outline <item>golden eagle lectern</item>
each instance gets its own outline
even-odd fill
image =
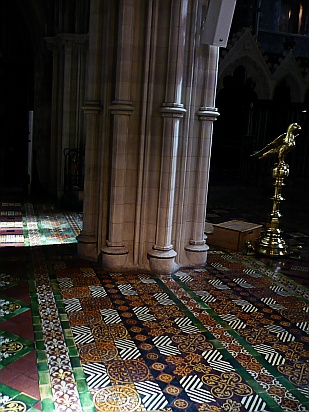
[[[295,144],[295,138],[299,134],[294,134],[296,131],[301,130],[301,126],[296,123],[293,123],[289,125],[286,133],[284,133],[279,136],[270,143],[266,145],[263,149],[253,153],[251,156],[259,156],[259,160],[274,154],[278,154],[278,159],[279,163],[284,162],[286,154],[294,148]]]
[[[268,144],[262,149],[253,153],[251,156],[259,156],[259,160],[272,155],[278,155],[278,162],[274,164],[272,171],[272,176],[275,180],[275,192],[272,198],[273,202],[273,208],[270,214],[270,222],[266,223],[266,227],[262,231],[260,237],[254,242],[256,243],[249,245],[258,253],[272,257],[277,257],[286,255],[292,252],[289,247],[281,236],[281,231],[279,228],[279,219],[281,215],[279,208],[281,200],[284,200],[281,193],[284,178],[289,175],[289,166],[285,162],[285,157],[295,146],[295,137],[299,134],[294,134],[301,129],[301,126],[296,123],[293,123],[288,126],[287,132],[282,134]]]

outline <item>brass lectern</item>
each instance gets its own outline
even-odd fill
[[[285,162],[285,157],[295,146],[295,137],[299,134],[294,134],[302,128],[297,123],[293,123],[288,126],[287,132],[282,134],[262,149],[252,154],[251,156],[259,156],[259,160],[272,155],[278,155],[278,162],[275,163],[272,172],[272,176],[275,180],[275,192],[272,198],[273,202],[272,212],[270,214],[270,220],[262,230],[259,238],[255,240],[251,246],[257,253],[271,257],[278,257],[290,254],[291,251],[289,246],[282,237],[282,232],[279,226],[281,215],[279,207],[280,207],[280,202],[285,199],[281,195],[282,186],[284,186],[284,178],[289,175],[289,166]]]

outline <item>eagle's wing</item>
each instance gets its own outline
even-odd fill
[[[285,136],[286,138],[286,133],[283,133],[272,141],[273,142],[268,143],[265,147],[251,154],[251,156],[257,156],[262,154],[265,152],[270,150],[271,149],[279,147],[283,143]]]

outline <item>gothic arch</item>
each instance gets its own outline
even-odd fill
[[[277,86],[280,82],[285,81],[287,86],[291,89],[291,103],[299,103],[304,101],[305,97],[305,83],[301,75],[298,65],[292,52],[290,52],[282,62],[276,71],[273,76],[274,83],[273,84],[272,97],[274,93]]]
[[[247,77],[253,78],[256,83],[256,88],[255,90],[259,99],[270,99],[272,94],[272,83],[271,74],[262,54],[257,45],[256,40],[249,29],[244,29],[239,38],[234,40],[228,47],[228,49],[222,52],[222,57],[219,64],[219,74],[218,89],[222,88],[222,81],[221,79],[228,75],[232,75],[237,66],[241,65],[245,67],[247,73]]]
[[[259,61],[254,60],[251,56],[237,58],[232,62],[221,72],[219,67],[219,73],[220,79],[218,83],[218,91],[223,87],[222,79],[228,75],[232,76],[237,67],[242,66],[246,69],[247,78],[251,78],[255,80],[256,86],[255,91],[259,99],[264,99],[266,100],[271,98],[273,88],[271,82],[270,75],[266,72],[262,66]]]

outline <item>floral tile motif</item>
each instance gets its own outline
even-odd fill
[[[25,412],[23,411],[32,412],[36,412],[41,409],[39,407],[37,410],[36,406],[40,401],[36,399],[22,393],[14,389],[0,383],[0,410],[4,412],[4,411]]]
[[[33,343],[16,335],[2,331],[0,331],[0,369],[1,369],[33,350]]]
[[[11,298],[9,298],[5,296],[0,296],[0,322],[11,318],[25,311],[29,310],[29,309],[24,302]]]
[[[44,346],[42,350],[38,351],[38,359],[42,363],[38,367],[40,382],[45,382],[44,376],[48,370],[49,376],[48,382],[45,385],[41,384],[42,400],[42,404],[46,410],[67,410],[82,411],[76,383],[74,376],[67,346],[65,342],[64,332],[62,328],[48,270],[44,256],[41,249],[33,249],[33,263],[35,276],[37,299],[39,307],[39,313],[41,320],[41,325],[38,325]]]
[[[3,272],[4,273],[0,273],[0,290],[3,290],[15,285],[23,281],[23,279],[21,278],[16,276],[12,276],[11,274]]]
[[[35,299],[32,303],[37,309],[34,322],[43,410],[52,410],[114,411],[134,411],[147,412],[155,410],[170,412],[185,410],[193,411],[304,411],[309,410],[308,375],[308,305],[305,288],[299,289],[289,281],[276,275],[264,264],[251,263],[250,258],[230,253],[210,252],[207,268],[195,270],[182,270],[171,276],[155,277],[145,273],[107,273],[101,268],[67,254],[63,256],[59,248],[59,256],[48,256],[41,247],[31,250],[35,271]],[[0,334],[3,340],[11,337]]]

